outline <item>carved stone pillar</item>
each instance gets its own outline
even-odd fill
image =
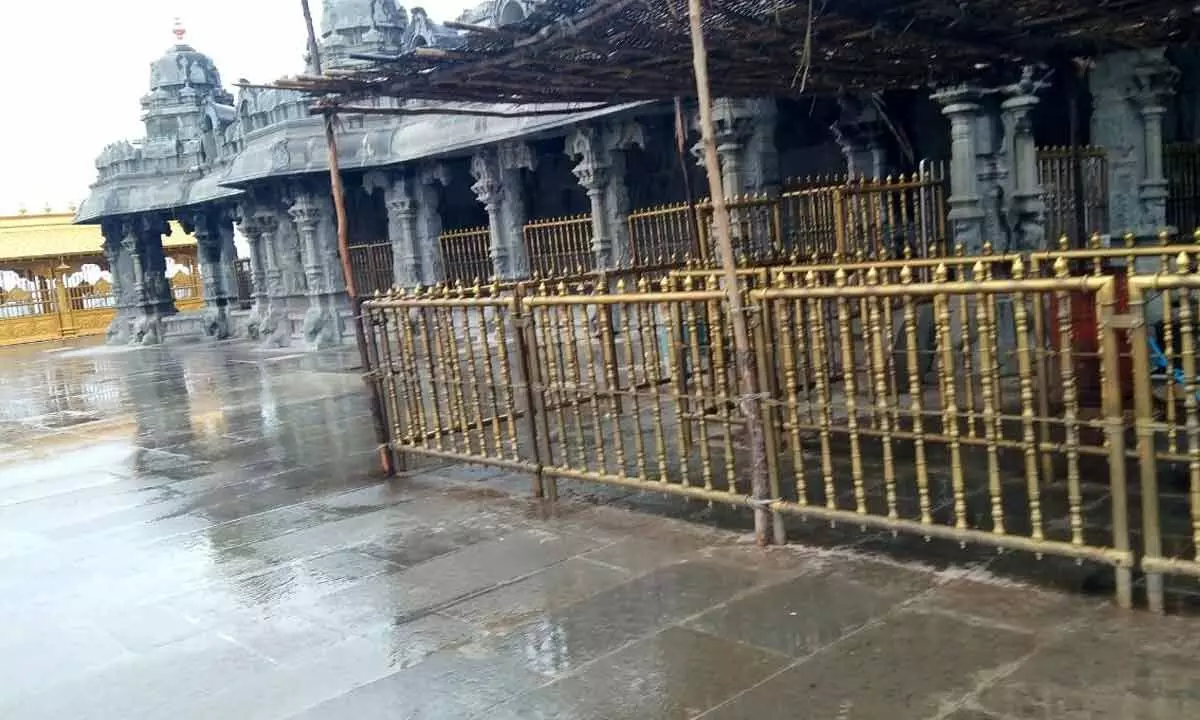
[[[874,105],[852,95],[839,96],[840,118],[829,127],[845,158],[848,177],[854,179],[878,179],[888,176],[886,149],[883,144],[883,123],[878,111]]]
[[[968,253],[982,250],[983,240],[984,214],[978,189],[979,157],[977,150],[980,143],[978,135],[981,112],[981,93],[977,88],[960,86],[941,91],[933,95],[933,99],[943,104],[943,114],[950,119],[951,131],[951,167],[950,176],[951,192],[948,202],[950,209],[948,217],[952,230],[954,243],[963,245]]]
[[[102,232],[104,239],[103,247],[111,277],[111,290],[115,307],[115,313],[106,333],[106,339],[109,344],[128,344],[132,336],[131,324],[136,316],[137,310],[134,270],[132,255],[125,250],[124,242],[123,223],[112,221],[105,221],[102,225]]]
[[[592,224],[592,253],[598,270],[613,268],[612,243],[608,214],[605,207],[605,191],[610,181],[611,159],[603,143],[601,132],[596,126],[576,127],[566,141],[566,152],[570,157],[580,160],[573,170],[589,199]]]
[[[414,182],[405,172],[394,173],[384,184],[385,204],[388,221],[388,231],[393,257],[393,284],[400,287],[410,288],[420,284],[423,271],[417,250],[415,236],[416,205],[414,197]]]
[[[433,285],[445,278],[444,263],[441,256],[440,237],[442,233],[442,218],[439,205],[439,194],[437,184],[448,186],[450,177],[447,167],[439,162],[419,169],[414,189],[416,204],[416,216],[414,230],[414,241],[421,271],[420,281],[426,285]],[[480,278],[481,282],[487,278]]]
[[[1032,122],[1032,111],[1039,101],[1036,92],[1043,86],[1033,81],[1028,70],[1021,81],[1004,89],[1007,98],[1000,104],[1005,130],[1005,150],[1009,168],[1007,192],[1010,203],[1007,209],[1008,224],[1011,234],[1011,241],[1008,248],[997,249],[1011,251],[1028,251],[1048,249],[1045,234],[1045,205],[1038,175],[1037,151]]]
[[[229,334],[229,320],[227,306],[227,296],[223,286],[223,273],[221,269],[222,239],[218,225],[220,221],[215,210],[201,210],[194,213],[185,225],[185,229],[190,225],[193,233],[197,240],[197,251],[201,276],[203,282],[204,316],[204,329],[206,334],[218,340],[227,338]]]
[[[277,216],[270,212],[261,212],[254,217],[260,228],[262,256],[264,260],[266,304],[260,311],[258,331],[267,346],[280,347],[290,344],[291,334],[286,318],[289,301],[288,289],[285,284],[285,275],[280,259],[281,250],[280,246],[281,224]]]
[[[1179,74],[1166,60],[1164,49],[1115,53],[1098,57],[1088,79],[1093,100],[1091,136],[1093,143],[1104,148],[1108,155],[1110,231],[1114,236],[1129,231],[1143,239],[1152,239],[1165,224],[1166,181],[1163,177],[1162,154],[1162,118],[1165,112],[1164,102]]]
[[[746,99],[718,98],[713,101],[714,130],[721,167],[723,189],[727,197],[746,194],[777,193],[780,185],[777,150],[774,140],[777,112],[775,101],[769,98]],[[697,144],[691,150],[701,165],[703,155],[701,145]]]
[[[144,282],[147,301],[152,304],[157,315],[162,318],[176,313],[173,290],[166,275],[166,257],[162,243],[163,236],[171,234],[170,224],[161,218],[146,217],[137,224],[140,240],[139,245],[144,275]]]
[[[160,344],[163,340],[161,287],[167,286],[165,270],[159,270],[155,257],[161,257],[161,237],[158,233],[159,222],[145,218],[136,218],[123,225],[122,251],[131,258],[135,315],[131,325],[130,343],[149,345]],[[156,254],[150,245],[153,239],[158,247]],[[156,272],[162,275],[161,283],[157,279]]]
[[[246,335],[253,339],[261,338],[261,327],[269,304],[266,281],[266,272],[263,237],[267,230],[267,224],[264,218],[254,215],[253,209],[244,207],[241,210],[241,221],[238,228],[246,239],[249,247],[250,270],[253,302],[251,312],[246,324]]]
[[[578,126],[567,138],[565,148],[567,154],[578,162],[573,171],[587,194],[591,208],[593,236],[592,247],[597,269],[610,269],[628,266],[631,261],[631,250],[627,224],[629,209],[628,191],[625,182],[625,151],[635,145],[645,145],[641,127],[635,122],[618,122],[601,125]]]
[[[322,223],[323,208],[311,192],[301,191],[296,193],[289,210],[301,242],[304,272],[307,285],[309,302],[304,321],[304,335],[310,347],[320,349],[336,345],[340,339],[338,303],[333,300],[339,291],[331,284],[332,279],[327,273],[327,248],[319,235]]]
[[[503,280],[516,280],[529,277],[529,261],[523,238],[523,228],[526,219],[520,169],[534,170],[535,165],[530,148],[522,143],[505,143],[495,150],[482,150],[473,157],[471,170],[476,183],[471,187],[488,212],[492,259],[497,279]]]
[[[235,237],[233,212],[228,208],[223,208],[218,226],[218,233],[220,241],[220,255],[218,261],[221,279],[221,288],[226,299],[227,306],[231,308],[237,305],[238,299],[238,286],[236,266],[238,258]],[[230,329],[231,333],[236,332],[235,328],[231,325]]]
[[[1142,118],[1144,151],[1143,162],[1144,172],[1139,188],[1139,197],[1144,225],[1148,228],[1161,228],[1166,226],[1166,202],[1168,195],[1168,183],[1164,173],[1163,148],[1163,119],[1167,111],[1166,101],[1172,94],[1181,73],[1160,55],[1155,55],[1137,66],[1133,72],[1137,90],[1133,98]]]

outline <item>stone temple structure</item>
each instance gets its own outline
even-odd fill
[[[309,99],[288,90],[245,88],[234,99],[211,60],[187,44],[178,30],[178,42],[151,65],[149,92],[143,97],[145,138],[108,146],[97,160],[98,178],[76,220],[101,225],[118,298],[118,313],[108,333],[112,342],[158,342],[174,327],[172,298],[162,276],[162,239],[173,219],[198,238],[205,294],[204,328],[215,339],[240,334],[269,345],[330,346],[352,336],[345,279],[339,263],[322,120],[309,113]],[[914,171],[926,160],[948,166],[948,240],[977,251],[985,240],[1012,249],[1046,246],[1044,183],[1038,171],[1038,147],[1067,144],[1071,93],[1084,99],[1076,142],[1100,147],[1107,157],[1108,224],[1100,231],[1151,237],[1166,224],[1165,143],[1200,141],[1200,57],[1192,50],[1165,48],[1099,57],[1084,88],[1069,89],[1070,67],[1031,69],[1019,82],[997,87],[961,86],[831,98],[717,99],[715,110],[724,184],[728,194],[778,194],[789,178],[830,173],[877,178]],[[487,227],[489,274],[504,280],[528,277],[532,267],[522,228],[530,221],[588,213],[594,268],[628,265],[631,251],[628,215],[633,210],[687,200],[685,186],[701,197],[706,183],[694,158],[679,162],[674,106],[665,102],[626,104],[563,114],[527,116],[340,116],[339,159],[346,185],[351,245],[390,245],[391,282],[403,286],[435,283],[447,277],[441,236],[466,228]],[[461,38],[417,8],[408,10],[390,0],[323,0],[320,39],[324,70],[352,68],[370,54],[394,54],[421,47],[453,48]],[[523,19],[537,0],[490,0],[463,13],[460,22],[495,27]],[[253,291],[251,311],[233,310],[235,230],[248,240]]]

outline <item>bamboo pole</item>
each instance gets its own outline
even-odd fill
[[[734,334],[734,347],[740,386],[739,408],[745,419],[752,457],[751,488],[754,502],[755,535],[759,545],[768,545],[772,522],[766,504],[773,500],[768,482],[764,431],[756,397],[756,375],[753,350],[751,346],[742,294],[739,287],[731,236],[731,225],[723,187],[714,129],[706,47],[703,33],[701,0],[689,0],[690,30],[703,150],[713,210],[715,241],[721,261],[723,284]],[[777,521],[775,525],[775,541],[784,541],[782,523]]]
[[[370,407],[377,440],[380,466],[385,475],[390,477],[396,473],[381,404],[375,384],[371,381],[370,373],[379,370],[371,367],[362,317],[362,304],[355,285],[350,259],[348,244],[348,227],[344,191],[338,158],[334,124],[335,112],[331,110],[324,113],[324,126],[330,174],[331,190],[336,216],[338,249],[347,293],[351,303],[356,343],[365,372],[364,380],[371,389],[370,398]],[[309,0],[300,0],[307,29],[310,61],[313,70],[318,76],[321,72],[321,58],[310,7]]]

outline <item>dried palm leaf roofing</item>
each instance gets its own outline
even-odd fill
[[[712,91],[719,96],[792,96],[802,93],[906,87],[968,80],[982,76],[1007,78],[1019,64],[1187,42],[1197,37],[1200,5],[1174,0],[708,0],[703,24],[708,44]],[[520,23],[497,29],[456,25],[467,33],[458,49],[420,48],[398,56],[358,56],[368,63],[361,69],[279,81],[281,86],[325,95],[324,104],[340,105],[379,98],[446,102],[469,101],[493,103],[614,102],[661,99],[695,93],[686,0],[547,0]]]

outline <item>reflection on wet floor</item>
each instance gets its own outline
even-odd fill
[[[1200,643],[1194,619],[1120,612],[1099,601],[998,581],[981,565],[935,569],[868,558],[850,550],[756,549],[738,533],[711,526],[721,509],[597,488],[566,488],[568,498],[551,507],[527,499],[528,478],[488,469],[421,465],[389,484],[377,477],[370,424],[353,352],[267,352],[234,342],[132,350],[94,345],[29,346],[4,351],[0,376],[0,718],[758,718],[1200,718],[1200,692],[1193,681]]]

